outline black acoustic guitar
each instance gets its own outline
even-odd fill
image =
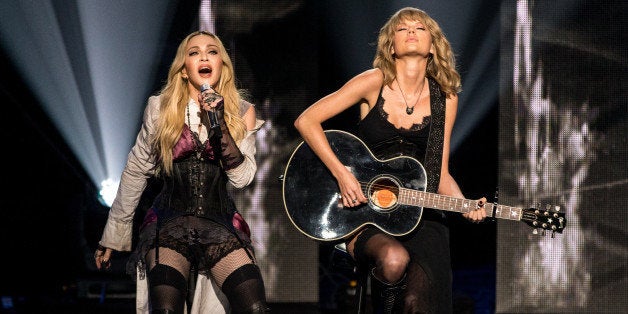
[[[343,206],[337,182],[325,166],[305,142],[299,144],[290,157],[283,176],[283,199],[285,208],[290,219],[299,231],[315,240],[324,241],[337,241],[348,237],[366,225],[372,225],[393,236],[403,236],[414,230],[419,224],[424,207],[456,212],[465,213],[477,208],[477,200],[460,199],[433,193],[425,192],[427,181],[426,173],[420,162],[413,158],[405,156],[384,160],[377,159],[360,139],[349,133],[337,130],[327,130],[325,133],[333,151],[344,165],[353,173],[362,185],[363,192],[369,202],[353,208]],[[556,208],[537,209],[533,208],[527,209],[488,203],[483,205],[488,217],[522,221],[535,228],[561,233],[566,224],[565,215]]]

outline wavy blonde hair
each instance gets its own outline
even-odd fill
[[[382,70],[384,77],[384,84],[388,85],[392,83],[396,77],[395,58],[392,53],[393,42],[396,29],[399,24],[404,21],[418,21],[422,22],[430,33],[435,52],[429,58],[427,66],[427,76],[435,79],[442,89],[448,96],[460,92],[461,88],[461,78],[455,67],[455,57],[453,53],[449,42],[443,33],[437,22],[430,17],[427,13],[419,9],[410,7],[406,7],[401,9],[391,16],[387,22],[380,30],[378,38],[376,55],[373,62],[373,66]]]
[[[221,40],[214,34],[204,31],[197,31],[186,36],[179,45],[174,59],[170,67],[166,83],[160,92],[161,97],[160,112],[157,127],[157,131],[153,144],[160,156],[162,171],[169,175],[172,171],[173,157],[172,151],[181,135],[185,121],[186,107],[191,96],[187,87],[187,79],[183,78],[182,71],[185,66],[186,48],[191,38],[202,35],[209,36],[216,41],[223,65],[219,80],[215,90],[223,96],[225,109],[224,117],[231,135],[238,144],[243,139],[247,132],[246,125],[240,114],[241,91],[236,88],[233,64]]]

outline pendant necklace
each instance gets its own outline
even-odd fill
[[[424,83],[422,86],[418,97],[415,103],[412,107],[409,107],[404,93],[401,87],[400,86],[398,79],[396,79],[398,87],[399,87],[401,93],[404,100],[404,102],[406,106],[406,111],[407,115],[411,115],[413,112],[415,107],[420,99],[422,92],[424,88]]]

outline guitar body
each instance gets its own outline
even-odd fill
[[[337,182],[317,156],[305,142],[301,142],[294,151],[285,169],[283,181],[283,198],[286,211],[293,224],[304,234],[316,240],[325,241],[334,241],[344,239],[355,233],[366,225],[373,225],[393,236],[401,236],[409,233],[418,226],[422,213],[422,207],[402,204],[398,199],[398,192],[402,189],[425,191],[427,182],[426,173],[420,162],[413,158],[403,156],[385,160],[378,160],[361,140],[349,133],[337,130],[329,130],[325,133],[333,151],[344,165],[351,171],[362,184],[363,191],[369,202],[356,207],[343,207]]]

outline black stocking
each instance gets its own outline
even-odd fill
[[[212,275],[216,282],[228,299],[233,313],[264,313],[268,311],[266,302],[264,285],[259,268],[255,265],[252,253],[243,248],[241,248],[230,253],[221,259],[211,270]]]
[[[365,229],[358,237],[355,243],[354,250],[354,254],[355,258],[363,269],[365,263],[376,266],[372,269],[371,279],[372,287],[371,295],[374,313],[398,313],[403,306],[403,294],[406,287],[406,268],[410,258],[408,253],[404,246],[392,236],[370,229]]]
[[[187,277],[190,265],[188,261],[181,255],[172,250],[165,248],[159,248],[160,260],[160,264],[154,265],[154,249],[147,254],[148,265],[152,266],[147,275],[150,295],[151,313],[184,313],[184,307],[187,294]]]
[[[393,283],[397,282],[403,278],[406,271],[406,266],[410,259],[407,251],[400,242],[393,237],[383,233],[376,233],[374,234],[368,234],[360,235],[355,246],[355,257],[360,264],[362,264],[367,261],[371,265],[375,266],[373,274],[378,277],[382,282]],[[368,237],[364,243],[362,236]]]
[[[408,275],[407,288],[405,298],[405,309],[404,313],[410,313],[414,314],[423,313],[434,313],[430,310],[429,303],[431,290],[428,276],[427,275],[421,266],[414,262],[411,262],[408,266]]]
[[[264,285],[259,268],[254,264],[245,264],[231,273],[226,279],[222,286],[222,291],[227,297],[231,306],[232,313],[265,313],[269,312],[266,302]]]

